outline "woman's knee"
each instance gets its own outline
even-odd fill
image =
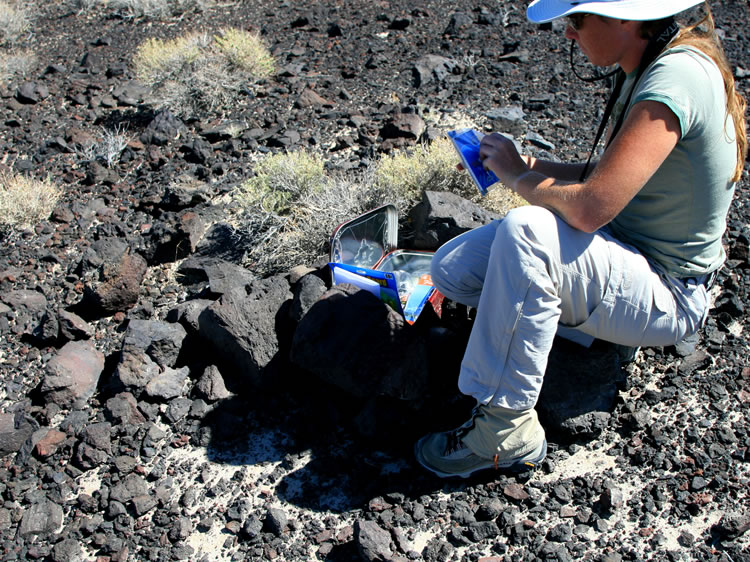
[[[521,233],[530,231],[549,232],[555,232],[557,229],[557,217],[550,211],[542,207],[530,205],[524,205],[510,210],[502,220],[499,230],[503,230],[507,234]]]
[[[475,306],[483,285],[491,246],[494,239],[494,230],[496,225],[490,224],[463,234],[447,242],[437,250],[433,258],[431,268],[432,282],[446,296],[451,299],[471,306]]]
[[[450,241],[439,248],[434,255],[431,264],[431,278],[434,285],[440,292],[452,300],[462,302],[466,298],[466,294],[472,291],[465,286],[464,277],[465,273],[463,269],[457,266],[456,254],[457,250],[456,246]]]

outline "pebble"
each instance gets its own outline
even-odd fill
[[[346,417],[359,406],[274,355],[269,388],[250,390],[241,370],[222,365],[229,354],[256,352],[226,346],[207,353],[197,338],[203,311],[217,295],[193,294],[209,301],[187,321],[165,321],[162,315],[189,291],[174,274],[169,252],[220,254],[238,264],[244,251],[236,230],[216,244],[193,245],[192,236],[211,238],[231,210],[223,205],[238,184],[253,174],[254,159],[264,153],[305,148],[326,150],[333,169],[369,170],[381,151],[417,148],[424,139],[434,139],[444,125],[431,118],[485,118],[502,125],[532,154],[587,155],[580,125],[593,120],[601,96],[570,84],[558,95],[567,67],[553,33],[529,25],[514,5],[461,10],[437,2],[388,13],[370,3],[356,3],[343,15],[324,3],[310,8],[246,6],[230,15],[206,9],[170,20],[149,19],[148,29],[179,31],[202,18],[250,28],[260,21],[279,58],[280,72],[248,90],[226,118],[197,120],[168,110],[146,110],[148,89],[133,79],[121,39],[121,20],[106,11],[57,17],[55,3],[42,5],[40,22],[55,21],[62,27],[52,52],[39,45],[40,70],[33,79],[15,77],[4,93],[5,166],[20,173],[53,177],[66,191],[50,218],[20,233],[4,235],[0,280],[0,369],[4,375],[1,405],[0,527],[6,559],[79,560],[157,560],[304,559],[312,552],[322,557],[436,561],[463,557],[491,562],[509,557],[558,559],[640,560],[672,543],[654,529],[716,509],[725,514],[714,527],[675,536],[682,552],[665,554],[700,559],[714,557],[704,539],[728,558],[741,559],[739,540],[750,528],[746,514],[731,509],[747,483],[730,466],[746,461],[750,438],[746,423],[726,417],[750,402],[746,320],[749,218],[746,205],[734,208],[726,239],[730,260],[717,281],[718,299],[699,338],[671,348],[645,349],[609,413],[579,423],[595,435],[569,443],[550,434],[551,458],[533,475],[501,475],[458,483],[438,481],[417,467],[410,454],[416,431],[452,413],[439,408],[414,424],[410,413],[379,396],[358,420],[373,432],[363,439]],[[173,348],[157,338],[136,345],[134,353],[150,356],[156,383],[124,386],[113,375],[125,341],[142,321],[186,328]],[[101,375],[56,396],[42,373],[66,343],[85,342],[101,353]],[[103,288],[92,281],[106,269],[100,246],[115,239],[145,273],[135,290],[117,291],[122,275]],[[743,40],[746,6],[726,3],[716,9],[740,88],[748,71],[735,63],[747,50]],[[82,160],[86,137],[97,143],[104,127],[120,123],[129,143],[112,162]],[[271,326],[287,334],[317,301],[315,295],[294,312],[273,310]],[[63,26],[82,23],[97,31],[71,59]],[[607,460],[577,477],[564,476],[570,453]],[[92,289],[110,299],[104,316],[78,304]],[[192,536],[223,533],[215,552],[195,552]],[[307,266],[283,279],[286,286],[322,269]],[[128,23],[134,46],[145,28],[138,18]],[[638,533],[627,533],[617,518],[645,524]],[[447,379],[455,381],[456,363],[441,358]],[[195,192],[175,186],[185,178],[202,185]],[[178,222],[178,210],[195,213],[196,223]],[[739,185],[737,201],[747,200],[747,177]],[[244,325],[243,337],[256,328],[255,315]],[[244,282],[231,284],[251,298]],[[49,30],[35,29],[35,37],[49,37]],[[200,222],[213,228],[204,236]]]

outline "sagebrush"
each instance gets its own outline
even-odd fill
[[[336,226],[367,211],[386,204],[394,204],[403,215],[421,198],[425,190],[450,191],[479,202],[490,210],[502,215],[511,208],[524,204],[522,199],[508,190],[499,188],[482,198],[466,173],[457,169],[457,156],[449,139],[441,139],[429,145],[383,157],[376,164],[372,172],[354,177],[326,171],[323,157],[303,150],[269,155],[255,165],[255,175],[242,184],[234,196],[237,225],[248,248],[246,265],[261,275],[285,271],[296,265],[313,263],[327,254],[330,235]]]
[[[0,45],[5,46],[15,45],[29,30],[31,24],[30,17],[30,7],[21,2],[12,2],[0,0]]]
[[[5,171],[0,171],[0,225],[7,228],[30,228],[39,222],[48,218],[54,209],[62,193],[61,188],[48,178],[40,180],[23,175]]]
[[[216,34],[194,32],[171,40],[149,39],[138,47],[132,62],[138,79],[152,89],[154,105],[160,108],[167,107],[176,114],[184,116],[205,116],[231,107],[259,80],[272,74],[275,69],[274,59],[257,34],[247,31],[229,28]]]

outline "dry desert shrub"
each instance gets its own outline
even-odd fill
[[[139,46],[133,60],[136,72],[140,80],[158,89],[164,83],[176,80],[181,76],[190,72],[190,67],[201,55],[206,49],[210,42],[210,38],[207,34],[193,33],[171,40],[164,40],[153,38],[147,40]]]
[[[19,40],[30,28],[30,12],[29,7],[22,3],[3,0],[0,0],[0,44],[3,46],[8,46],[16,44]]]
[[[452,142],[446,137],[442,137],[427,145],[423,145],[412,150],[403,150],[384,157],[378,162],[374,175],[374,184],[380,191],[390,194],[390,199],[400,200],[402,206],[410,207],[421,199],[424,191],[445,191],[454,193],[481,205],[489,210],[502,214],[514,207],[525,204],[523,199],[509,190],[499,188],[493,189],[483,198],[467,172],[457,169],[459,160]]]
[[[500,186],[483,199],[466,173],[456,168],[458,158],[449,139],[441,139],[411,152],[405,152],[383,157],[368,176],[352,178],[326,171],[322,157],[303,150],[266,156],[255,167],[255,175],[240,186],[233,196],[236,226],[249,248],[245,264],[261,276],[284,271],[296,265],[313,263],[328,252],[329,238],[336,226],[369,210],[390,203],[404,213],[420,200],[425,190],[450,191],[474,200],[500,215],[524,203],[523,199]]]
[[[111,129],[102,128],[101,138],[85,144],[78,153],[80,157],[83,161],[97,161],[105,165],[109,168],[114,167],[119,161],[121,155],[131,140],[124,127],[118,125]]]
[[[248,209],[242,232],[252,241],[245,259],[245,264],[258,274],[265,275],[287,271],[298,264],[311,264],[327,254],[331,234],[337,225],[362,213],[367,207],[368,194],[361,183],[353,183],[342,177],[327,179],[324,188],[311,191],[297,201],[287,214],[282,215],[270,213],[262,209]]]
[[[275,63],[273,58],[257,34],[234,28],[230,28],[223,31],[214,38],[218,49],[226,59],[232,68],[256,77],[266,77],[273,74]]]
[[[29,51],[20,51],[18,52],[0,53],[0,83],[6,83],[10,81],[14,78],[25,78],[36,66],[37,61],[35,55]]]
[[[311,262],[325,254],[329,236],[336,225],[360,213],[366,206],[370,196],[361,182],[352,183],[341,176],[326,173],[322,157],[301,150],[293,152],[268,155],[257,164],[254,176],[242,184],[235,194],[237,228],[248,243],[249,250],[245,262],[257,273],[266,275],[287,270],[295,265]]]
[[[3,171],[0,175],[0,225],[5,228],[29,228],[40,221],[48,218],[55,206],[62,193],[61,189],[48,178],[43,180],[38,180],[19,174]]]
[[[478,197],[481,205],[491,211],[503,216],[511,209],[519,206],[528,204],[523,198],[511,190],[496,186],[495,188],[491,188],[484,198],[476,194],[475,199]]]
[[[400,150],[384,157],[378,162],[374,176],[374,182],[380,189],[394,192],[400,194],[400,198],[410,204],[419,200],[424,191],[450,191],[466,196],[473,196],[476,191],[468,175],[458,170],[456,166],[458,161],[455,149],[448,138],[440,138],[427,145],[423,145],[411,150]]]
[[[319,155],[300,150],[292,152],[272,154],[259,161],[254,170],[255,175],[243,183],[238,194],[238,201],[247,206],[260,208],[269,213],[285,214],[309,193],[323,189],[328,179],[325,170],[325,163]]]
[[[190,11],[203,11],[211,0],[72,0],[75,7],[79,12],[87,12],[95,9],[110,8],[124,18],[148,18],[156,20],[166,19],[170,17],[178,17]]]
[[[171,40],[149,39],[138,47],[133,61],[136,74],[141,81],[152,89],[154,103],[158,108],[167,107],[176,114],[184,116],[205,116],[233,105],[254,82],[270,75],[274,70],[274,61],[257,34],[237,29],[227,29],[213,36],[206,33],[193,33]]]

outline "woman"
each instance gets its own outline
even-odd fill
[[[598,1],[534,0],[527,9],[527,17],[536,24],[567,16],[566,37],[576,42],[588,59],[597,66],[617,65],[622,72],[607,111],[611,135],[597,164],[559,164],[519,155],[512,142],[497,133],[484,138],[479,151],[484,166],[531,204],[511,211],[502,219],[458,237],[439,249],[433,261],[432,277],[437,287],[449,298],[478,309],[459,375],[459,389],[477,400],[471,420],[453,431],[426,435],[414,446],[418,461],[437,475],[467,477],[488,467],[517,469],[538,464],[546,454],[546,437],[534,411],[552,343],[559,326],[625,346],[671,345],[700,329],[709,311],[708,286],[726,257],[721,242],[735,185],[742,172],[747,145],[744,120],[745,103],[735,90],[733,78],[716,36],[709,7],[700,23],[680,30],[672,16],[698,5],[700,0],[618,0]]]

